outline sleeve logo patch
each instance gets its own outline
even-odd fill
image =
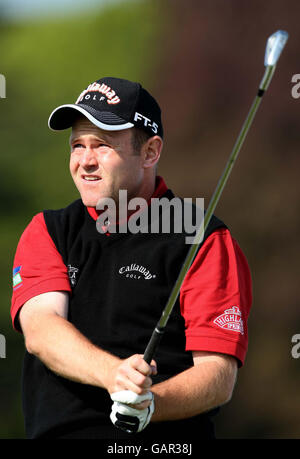
[[[237,306],[233,306],[233,307],[224,311],[224,313],[217,317],[214,321],[215,324],[221,328],[224,329],[240,333],[243,335],[244,333],[244,329],[241,311],[240,310]]]
[[[13,269],[13,289],[21,285],[23,281],[20,274],[21,266],[19,266]]]

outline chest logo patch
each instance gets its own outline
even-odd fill
[[[241,311],[240,310],[237,306],[234,306],[230,308],[225,310],[224,313],[217,317],[214,321],[215,324],[221,328],[231,331],[241,333],[243,336],[244,332],[244,329]]]
[[[133,263],[132,264],[119,268],[119,274],[123,275],[128,278],[137,279],[142,279],[147,280],[154,279],[156,278],[156,274],[152,274],[146,267]]]

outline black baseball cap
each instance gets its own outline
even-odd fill
[[[48,121],[49,128],[56,131],[66,129],[71,127],[78,116],[78,111],[87,118],[95,125],[101,129],[110,131],[127,129],[135,126],[147,132],[151,135],[158,135],[163,138],[163,128],[161,118],[161,110],[157,102],[149,92],[138,83],[123,79],[111,77],[104,77],[90,84],[79,96],[74,104],[67,104],[57,107],[51,114]]]

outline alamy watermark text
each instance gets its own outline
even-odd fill
[[[5,75],[0,74],[0,98],[6,98],[6,80],[4,76]]]
[[[0,334],[0,358],[6,358],[6,340],[4,336],[5,335]]]
[[[293,358],[298,359],[296,358],[300,358],[300,334],[294,334],[292,337],[291,341],[293,345],[291,350],[291,354]]]
[[[96,207],[100,214],[97,220],[96,226],[99,233],[117,233],[129,233],[133,234],[142,233],[149,233],[153,234],[162,233],[181,233],[185,234],[185,244],[194,244],[202,241],[204,234],[204,198],[196,198],[196,204],[193,206],[193,198],[188,198],[180,199],[178,196],[171,199],[165,197],[159,198],[152,198],[150,204],[144,199],[140,197],[136,197],[128,201],[127,190],[119,190],[119,194],[117,203],[113,198],[107,197],[99,200]]]
[[[296,99],[300,98],[300,74],[294,74],[292,77],[291,82],[296,84],[292,87],[291,94],[294,99]]]

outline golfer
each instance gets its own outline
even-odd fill
[[[119,78],[106,77],[92,83],[80,94],[75,103],[59,106],[50,114],[49,127],[55,131],[69,129],[70,173],[81,197],[66,207],[58,210],[45,210],[35,215],[22,234],[14,258],[11,315],[14,329],[24,335],[26,351],[24,358],[22,392],[26,434],[28,438],[144,439],[175,439],[183,441],[204,438],[215,438],[214,418],[219,408],[231,399],[239,368],[244,364],[248,343],[247,321],[252,301],[251,277],[246,259],[226,225],[213,215],[195,258],[187,274],[154,361],[149,366],[143,359],[143,353],[173,287],[190,246],[186,242],[185,230],[179,233],[174,230],[174,218],[170,212],[170,232],[124,231],[124,219],[118,211],[98,224],[109,198],[118,209],[120,190],[126,190],[127,205],[136,198],[143,198],[147,204],[143,209],[130,209],[127,218],[140,218],[151,209],[151,198],[164,198],[169,202],[175,197],[163,178],[157,175],[157,166],[163,147],[163,129],[159,104],[140,84]]]

